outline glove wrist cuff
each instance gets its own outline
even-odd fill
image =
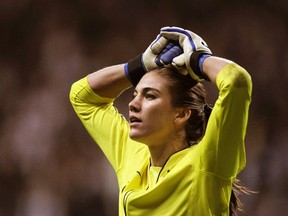
[[[212,55],[211,54],[201,51],[195,51],[191,54],[190,59],[190,64],[191,68],[195,74],[195,75],[199,77],[200,81],[202,79],[209,81],[210,81],[209,77],[203,72],[202,68],[204,60],[208,57]]]
[[[143,76],[145,75],[146,71],[142,64],[142,55],[144,54],[140,54],[135,57],[129,60],[124,66],[124,71],[126,76],[133,86],[136,86]]]

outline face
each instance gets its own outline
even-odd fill
[[[130,136],[132,139],[149,145],[154,145],[169,140],[175,130],[174,120],[177,113],[177,108],[174,108],[171,103],[171,96],[166,85],[167,81],[158,75],[154,72],[149,72],[142,78],[136,87],[133,95],[134,99],[129,103],[129,108]]]

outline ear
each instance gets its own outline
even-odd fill
[[[178,125],[185,125],[186,121],[187,122],[191,115],[191,109],[187,108],[188,107],[184,107],[182,108],[178,108],[178,112],[176,114],[175,118],[174,123]]]

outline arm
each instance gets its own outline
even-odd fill
[[[131,86],[131,84],[125,75],[124,70],[124,64],[120,64],[120,65],[111,66],[100,70],[89,75],[88,76],[88,82],[92,90],[99,95],[103,97],[112,98],[116,98],[123,91]]]
[[[161,29],[161,35],[169,39],[178,41],[184,52],[183,54],[176,57],[172,60],[172,65],[175,65],[177,69],[186,70],[194,80],[199,81],[206,79],[211,81],[216,85],[219,90],[219,96],[216,102],[208,122],[207,128],[204,137],[197,147],[199,151],[199,161],[198,168],[203,171],[228,178],[236,176],[245,164],[245,152],[244,141],[248,118],[248,111],[251,100],[252,84],[250,75],[240,66],[228,60],[221,58],[212,56],[212,53],[203,39],[199,36],[191,31],[176,27],[165,27]]]
[[[165,64],[170,64],[171,59],[183,52],[182,49],[178,49],[178,47],[172,43],[167,44],[168,40],[162,36],[158,35],[154,41],[149,45],[145,52],[137,56],[130,60],[126,64],[122,64],[109,67],[103,69],[93,73],[88,76],[88,82],[93,91],[101,96],[111,98],[115,98],[124,90],[130,87],[132,83],[135,87],[145,73]]]
[[[207,75],[211,82],[213,82],[215,85],[216,79],[216,78],[219,72],[227,65],[232,63],[232,61],[223,58],[212,56],[205,59],[203,65],[203,72]]]
[[[122,164],[125,163],[127,145],[133,145],[130,140],[128,136],[129,125],[128,125],[126,120],[120,115],[115,107],[113,107],[113,99],[102,97],[95,93],[92,89],[88,81],[87,77],[86,77],[74,83],[71,88],[70,93],[70,100],[73,107],[77,115],[88,132],[93,139],[98,145],[101,149],[113,167],[116,172]],[[95,72],[96,75],[99,72]]]
[[[204,65],[204,71],[215,84],[219,90],[219,95],[209,119],[205,135],[199,146],[200,154],[200,159],[199,168],[204,171],[228,178],[234,178],[244,167],[246,163],[245,150],[245,146],[244,142],[245,138],[248,119],[249,106],[251,101],[252,87],[251,78],[247,71],[238,65],[232,62],[226,64],[227,60],[214,57],[210,57],[205,60]],[[214,63],[214,66],[209,64]]]
[[[134,86],[148,70],[152,70],[158,66],[155,61],[159,54],[165,46],[168,41],[162,37],[157,37],[155,41],[148,47],[144,53],[128,61],[128,63],[111,66],[97,71],[78,81],[73,84],[70,93],[70,100],[75,111],[83,124],[91,136],[100,147],[116,171],[136,152],[143,149],[142,145],[137,144],[129,138],[129,125],[123,116],[119,114],[117,110],[113,105],[113,99],[117,97],[123,91],[131,86],[130,81]],[[168,49],[167,53],[173,57],[175,54]]]

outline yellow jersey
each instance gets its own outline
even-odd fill
[[[116,172],[119,188],[119,216],[126,216],[211,216],[228,216],[232,184],[238,174],[244,167],[246,163],[244,140],[247,126],[249,105],[251,101],[252,83],[250,75],[239,65],[233,63],[224,67],[217,76],[216,83],[220,93],[210,116],[204,137],[198,144],[177,152],[170,156],[163,167],[151,167],[148,146],[129,139],[129,125],[127,121],[112,104],[114,99],[101,97],[94,92],[89,85],[86,77],[74,83],[71,88],[70,99],[76,113],[89,133],[102,150]]]

